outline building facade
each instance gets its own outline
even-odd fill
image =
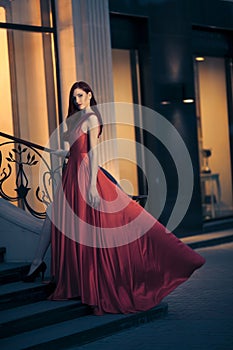
[[[232,223],[233,217],[232,173],[233,141],[233,67],[233,2],[220,0],[50,0],[0,0],[0,45],[1,49],[0,80],[0,102],[1,108],[0,131],[40,145],[46,145],[50,135],[66,117],[69,90],[75,80],[85,80],[92,86],[98,102],[102,105],[104,122],[112,127],[106,127],[105,138],[115,140],[106,151],[105,164],[117,178],[126,191],[132,194],[144,194],[149,189],[147,209],[166,225],[172,221],[176,235],[181,236],[198,233]],[[192,172],[188,172],[190,164],[187,155],[191,158]],[[127,146],[118,140],[128,140]],[[152,159],[156,162],[153,168]]]

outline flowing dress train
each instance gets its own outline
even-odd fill
[[[98,210],[91,207],[88,203],[86,196],[88,189],[90,176],[89,157],[89,135],[81,130],[82,123],[89,114],[85,114],[80,120],[70,137],[70,157],[62,177],[62,182],[58,189],[54,200],[53,209],[51,243],[51,273],[54,278],[56,287],[49,299],[54,300],[62,300],[76,298],[81,298],[82,303],[92,306],[96,315],[107,313],[131,313],[147,310],[159,304],[161,300],[178,286],[187,280],[193,272],[204,264],[205,259],[178,239],[173,233],[167,232],[166,228],[143,208],[126,194],[107,177],[101,169],[98,170],[97,181],[97,188],[101,198],[100,206]]]

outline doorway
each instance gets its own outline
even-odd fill
[[[142,148],[136,146],[143,145],[143,126],[141,112],[141,105],[146,103],[143,98],[141,91],[141,86],[148,85],[148,78],[146,85],[144,82],[150,68],[148,62],[148,26],[147,19],[143,17],[125,16],[114,14],[110,14],[112,53],[113,79],[114,91],[114,102],[124,104],[128,112],[124,114],[124,124],[117,123],[117,107],[116,110],[116,133],[117,139],[122,139],[129,140],[129,149],[130,159],[118,159],[119,169],[119,179],[122,186],[126,192],[132,195],[147,194],[147,187],[145,173],[145,160]],[[120,150],[120,142],[118,142],[118,150]]]
[[[232,157],[231,152],[230,125],[228,104],[229,94],[227,81],[226,66],[227,62],[224,57],[205,56],[197,55],[194,60],[195,76],[195,83],[197,102],[198,141],[199,147],[200,171],[200,177],[202,200],[202,208],[204,221],[232,216],[233,212],[232,179],[232,166],[231,161]]]
[[[127,112],[125,115],[125,124],[118,123],[119,117],[118,113],[122,113],[122,110],[116,109],[116,135],[117,139],[131,140],[128,144],[129,147],[130,159],[118,159],[120,183],[126,192],[132,195],[138,195],[139,190],[138,187],[138,172],[137,168],[136,139],[134,123],[135,118],[134,111],[134,105],[135,101],[140,100],[140,96],[134,96],[132,78],[134,72],[138,72],[138,52],[134,50],[118,49],[113,49],[112,52],[113,77],[114,93],[114,102],[126,103]],[[118,144],[118,150],[120,154],[123,152],[119,148],[123,147],[119,141]],[[137,65],[135,68],[134,64]]]

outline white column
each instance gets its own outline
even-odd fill
[[[112,60],[111,53],[110,28],[109,17],[108,0],[103,0],[99,1],[93,0],[72,0],[73,25],[74,29],[75,44],[77,80],[83,80],[87,82],[91,85],[99,103],[113,102]]]
[[[99,1],[93,0],[72,0],[72,9],[75,51],[76,59],[76,81],[84,80],[92,87],[98,104],[113,103],[114,99],[113,94],[112,57],[111,47],[109,13],[108,4],[108,0],[103,0]],[[101,105],[100,108],[104,123],[115,122],[114,109],[112,105]],[[115,159],[117,146],[116,141],[104,149],[106,159]],[[115,139],[116,135],[115,126],[110,127],[105,126],[102,140]],[[113,175],[118,176],[118,172],[115,163],[111,162],[107,167],[110,171],[114,173]]]

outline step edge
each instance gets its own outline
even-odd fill
[[[49,285],[38,282],[29,283],[25,283],[21,281],[16,281],[18,282],[7,283],[9,284],[0,285],[2,286],[0,287],[5,289],[5,291],[0,290],[0,299],[6,296],[17,295],[18,293],[27,292],[35,290],[43,289],[47,287]],[[8,287],[13,290],[7,290],[7,286]],[[15,287],[16,289],[13,288]]]
[[[69,321],[62,322],[57,324],[22,333],[18,335],[0,340],[1,350],[8,349],[11,344],[13,350],[22,349],[36,349],[40,347],[42,348],[49,343],[49,349],[57,349],[58,343],[61,343],[62,339],[66,342],[68,339],[77,341],[79,339],[82,344],[86,343],[90,331],[95,333],[96,331],[98,337],[100,334],[100,330],[106,330],[107,325],[114,330],[118,325],[119,331],[131,327],[132,322],[141,324],[144,323],[152,317],[156,318],[161,317],[167,313],[168,305],[164,301],[150,310],[126,315],[121,314],[98,316],[91,315],[79,318]],[[91,341],[99,339],[95,335]],[[41,334],[44,341],[40,341]],[[8,346],[8,348],[4,348],[4,344]],[[59,334],[60,338],[57,338],[57,334]],[[28,347],[24,347],[26,343]],[[83,339],[80,338],[82,334]],[[17,343],[18,348],[15,347]],[[145,321],[140,321],[141,319]]]
[[[193,249],[196,249],[211,246],[223,244],[229,243],[233,241],[233,235],[228,235],[230,236],[226,236],[219,238],[214,238],[206,240],[194,242],[189,243],[185,243]]]
[[[0,325],[5,325],[9,323],[18,321],[26,318],[29,317],[42,314],[46,312],[51,312],[64,309],[68,309],[82,304],[80,300],[74,301],[67,301],[67,303],[60,304],[60,302],[50,301],[46,300],[42,300],[42,301],[33,302],[22,306],[18,306],[14,308],[3,310],[1,311],[0,320]],[[51,303],[51,307],[50,305],[46,310],[46,305],[44,305],[48,303]],[[42,310],[38,309],[42,306]],[[53,303],[54,305],[53,307],[52,305]],[[26,311],[30,308],[30,310]]]

